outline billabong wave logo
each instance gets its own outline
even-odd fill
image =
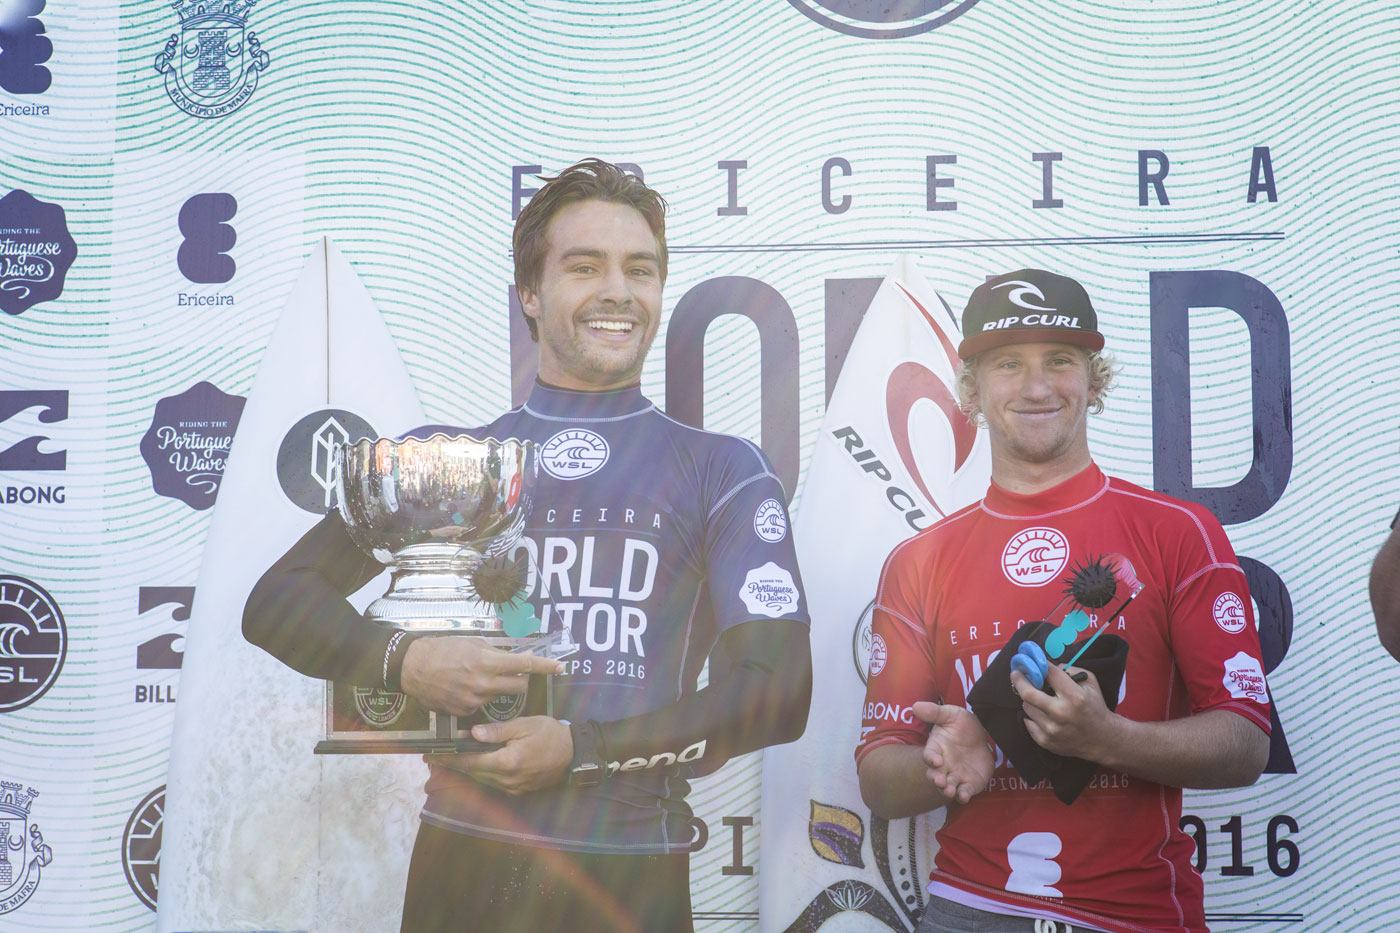
[[[58,298],[63,291],[66,275],[77,255],[76,245],[66,225],[66,215],[61,205],[37,200],[26,191],[16,189],[0,198],[0,311],[18,316],[37,304]]]
[[[245,402],[244,397],[226,394],[208,382],[199,382],[183,393],[162,399],[156,405],[151,425],[140,442],[140,451],[151,472],[153,489],[159,495],[181,500],[195,510],[205,510],[214,505],[232,442]]]
[[[26,789],[19,783],[0,781],[0,915],[8,914],[22,906],[32,895],[40,883],[41,869],[53,860],[53,849],[44,843],[43,836],[37,824],[30,819],[31,805],[40,792],[31,787]]]
[[[898,3],[872,3],[867,0],[788,0],[792,5],[813,20],[831,29],[859,38],[891,39],[915,35],[930,31],[960,16],[976,4],[977,0],[908,0]]]
[[[133,811],[126,825],[122,841],[122,864],[128,884],[141,902],[152,911],[156,910],[158,893],[158,881],[166,787],[162,785],[143,798]]]
[[[202,120],[223,117],[241,108],[257,89],[258,75],[269,67],[270,58],[254,32],[246,28],[246,21],[257,0],[176,0],[172,4],[181,22],[181,32],[171,36],[155,59],[154,69],[164,75],[166,93],[181,110]]]

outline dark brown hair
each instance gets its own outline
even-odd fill
[[[514,226],[513,243],[516,288],[534,291],[539,286],[544,258],[548,250],[547,229],[554,216],[563,208],[580,201],[595,200],[629,205],[643,215],[657,242],[660,280],[664,283],[667,273],[668,254],[665,236],[665,199],[640,179],[615,165],[596,158],[589,158],[569,167],[553,178],[544,179],[547,183],[534,194],[521,211]],[[536,320],[525,315],[532,339],[538,340]]]

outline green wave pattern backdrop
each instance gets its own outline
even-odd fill
[[[1263,282],[1286,310],[1291,351],[1292,472],[1285,493],[1266,514],[1228,528],[1237,551],[1271,566],[1291,594],[1295,623],[1287,658],[1269,679],[1299,773],[1267,776],[1251,789],[1188,794],[1186,808],[1208,827],[1207,908],[1218,930],[1269,929],[1297,916],[1305,929],[1382,929],[1400,859],[1400,810],[1392,802],[1395,665],[1377,646],[1363,587],[1369,562],[1399,501],[1400,238],[1390,175],[1400,147],[1400,11],[1377,0],[1342,6],[1177,0],[1141,5],[983,0],[941,27],[896,40],[861,39],[820,25],[786,0],[561,0],[456,4],[259,0],[247,17],[270,61],[243,107],[205,120],[176,107],[154,62],[181,22],[166,2],[51,4],[37,14],[53,44],[51,87],[41,94],[0,93],[2,105],[45,104],[47,115],[0,114],[0,196],[16,188],[63,207],[79,253],[61,296],[0,321],[0,390],[68,389],[68,420],[40,425],[31,411],[0,425],[0,450],[41,432],[69,451],[63,474],[0,473],[0,486],[65,485],[63,505],[0,505],[0,570],[41,583],[64,608],[70,644],[61,677],[41,700],[0,717],[0,778],[40,790],[29,815],[55,853],[31,899],[0,922],[35,931],[152,929],[153,917],[122,873],[122,836],[135,805],[164,782],[171,707],[133,701],[139,685],[179,691],[176,671],[136,669],[137,645],[182,627],[167,607],[138,612],[138,586],[194,586],[210,513],[155,494],[139,446],[158,401],[206,381],[231,394],[247,393],[279,310],[316,238],[335,239],[382,311],[432,420],[480,424],[510,404],[509,251],[515,165],[557,170],[588,154],[637,164],[670,201],[668,312],[696,285],[719,276],[755,277],[778,290],[796,317],[799,399],[791,413],[804,457],[822,417],[826,382],[826,281],[883,276],[899,253],[912,253],[955,311],[985,274],[1032,265],[1063,271],[1088,285],[1123,373],[1090,439],[1105,469],[1151,487],[1154,449],[1149,273],[1227,268]],[[1247,472],[1254,454],[1248,330],[1230,309],[1192,311],[1190,390],[1195,483],[1228,486]],[[757,876],[722,873],[734,858],[725,816],[758,816],[757,760],[747,759],[700,783],[693,799],[709,824],[710,843],[694,862],[696,901],[706,931],[755,929]],[[761,439],[758,342],[752,323],[723,317],[703,346],[705,426]],[[191,284],[177,268],[179,206],[199,192],[233,192],[236,275],[225,284]],[[1297,870],[1284,878],[1269,869],[1266,825],[1279,814],[1296,820]],[[1139,204],[1139,151],[1166,153],[1168,203]],[[1248,202],[1254,147],[1268,147],[1278,198]],[[665,326],[644,372],[644,389],[666,402]],[[851,201],[842,214],[823,209],[823,164],[839,156],[830,196]],[[1047,151],[1061,207],[1036,209]],[[1235,815],[1249,876],[1227,875]],[[233,295],[233,305],[182,307],[180,294]],[[758,866],[762,826],[744,831],[744,863]],[[956,156],[936,169],[952,186],[930,189],[927,156]],[[930,190],[956,210],[929,210]]]

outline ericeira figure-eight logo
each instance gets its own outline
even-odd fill
[[[65,211],[58,204],[39,201],[23,190],[13,190],[0,199],[0,311],[17,316],[39,303],[59,298],[63,290],[65,277],[77,254],[76,244],[67,228]]]
[[[867,0],[788,0],[792,5],[818,23],[848,35],[864,38],[887,39],[906,37],[930,31],[958,17],[974,6],[977,0],[908,0],[898,3],[872,3]]]
[[[0,781],[0,916],[16,910],[30,898],[40,883],[41,869],[53,860],[53,851],[44,841],[37,823],[32,822],[30,812],[34,800],[40,793],[32,787],[26,789],[19,783]]]
[[[221,118],[241,108],[256,90],[259,73],[269,67],[270,59],[256,35],[245,26],[256,0],[175,0],[173,6],[181,20],[181,32],[170,37],[154,62],[154,69],[165,76],[165,92],[181,110],[200,119]]]

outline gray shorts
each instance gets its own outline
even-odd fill
[[[916,933],[1075,933],[1075,927],[1063,921],[998,914],[963,905],[937,897],[930,897],[916,929]]]

